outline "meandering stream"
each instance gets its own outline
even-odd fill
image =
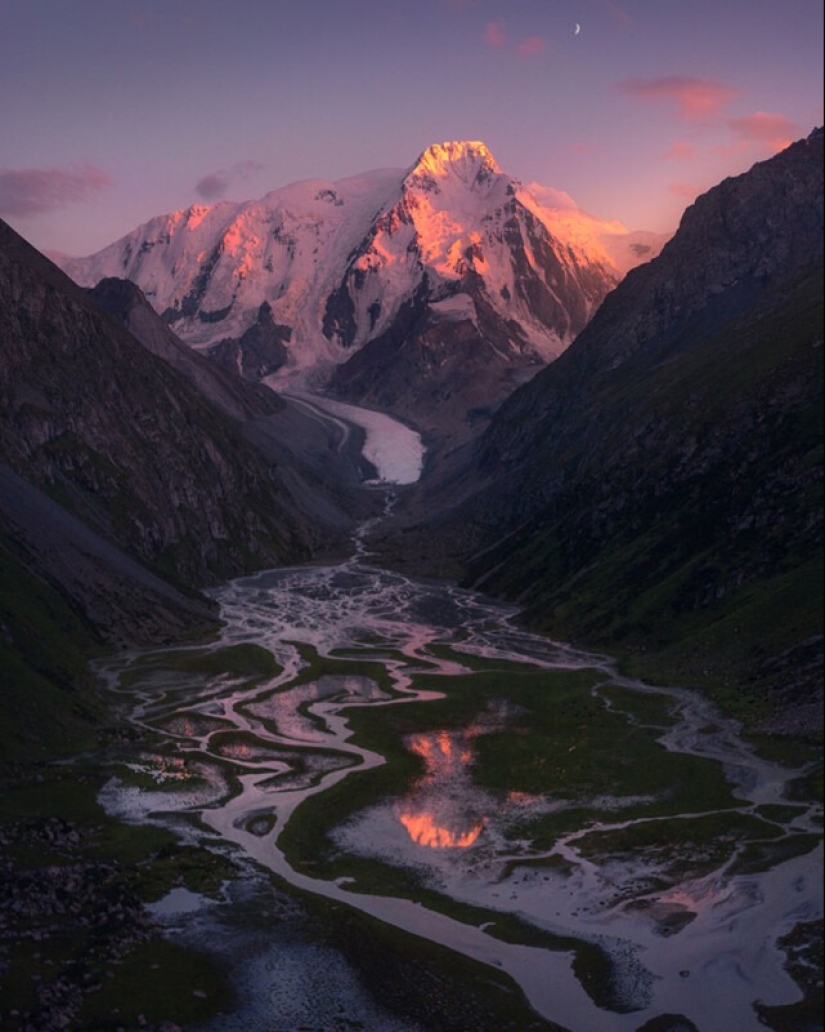
[[[821,846],[747,874],[728,874],[739,848],[735,843],[716,867],[659,892],[654,888],[656,862],[640,854],[637,861],[601,862],[576,848],[591,824],[567,833],[543,854],[513,834],[513,816],[495,820],[495,807],[535,811],[553,800],[496,801],[475,786],[471,764],[450,758],[467,752],[478,729],[463,735],[426,729],[409,747],[429,757],[426,782],[409,796],[359,815],[335,833],[339,848],[417,869],[453,899],[520,915],[540,929],[600,944],[613,958],[626,985],[628,1014],[598,1007],[573,975],[570,953],[508,943],[410,900],[348,890],[346,880],[324,880],[293,869],[277,843],[299,804],[350,774],[383,764],[382,757],[350,741],[346,717],[353,707],[403,706],[405,698],[437,697],[415,690],[417,670],[446,679],[469,669],[471,657],[521,663],[538,670],[600,669],[615,691],[641,688],[620,679],[605,660],[568,649],[513,628],[509,609],[450,586],[422,583],[371,567],[358,556],[338,565],[275,570],[232,582],[216,593],[226,625],[216,649],[252,643],[270,652],[281,672],[263,681],[152,672],[135,677],[147,656],[127,655],[108,669],[114,687],[129,669],[135,721],[168,739],[157,760],[173,781],[185,766],[198,774],[196,789],[182,778],[179,791],[138,789],[115,778],[105,795],[108,807],[131,817],[184,808],[197,811],[208,826],[293,884],[364,911],[505,970],[520,985],[536,1011],[578,1032],[637,1029],[647,1015],[683,1013],[703,1032],[763,1030],[752,1003],[784,1004],[799,998],[774,941],[797,923],[822,916]],[[684,690],[666,689],[679,720],[660,735],[662,747],[722,763],[744,814],[785,801],[785,785],[799,773],[762,761],[741,741],[733,724],[719,719],[706,701]],[[384,665],[392,691],[359,674],[303,680],[307,646],[322,656],[347,656]],[[777,817],[788,837],[817,832],[821,816],[813,805],[793,808]],[[685,918],[677,932],[665,932],[653,914]],[[600,824],[600,833],[626,829],[638,822],[620,818]],[[564,869],[534,865],[554,855],[566,861]],[[301,764],[291,765],[289,749],[300,748]],[[224,775],[229,760],[237,782]]]
[[[514,627],[514,610],[450,585],[418,581],[371,566],[362,546],[363,528],[353,557],[340,563],[269,571],[231,582],[215,593],[225,623],[220,640],[203,647],[118,656],[102,670],[153,743],[132,759],[133,780],[121,769],[104,791],[105,806],[128,819],[163,819],[164,814],[196,813],[206,826],[294,886],[353,907],[503,970],[513,978],[537,1012],[574,1032],[631,1032],[659,1014],[682,1014],[702,1032],[764,1032],[753,1004],[784,1005],[800,998],[776,941],[799,924],[823,917],[821,807],[807,798],[792,798],[788,786],[806,773],[762,760],[704,698],[678,687],[652,688],[619,677],[609,659],[570,649]],[[280,848],[297,811],[357,772],[381,779],[385,757],[353,740],[349,723],[360,710],[379,715],[411,701],[432,701],[497,669],[501,686],[481,699],[472,720],[440,726],[437,714],[404,737],[404,749],[418,757],[422,775],[401,790],[388,791],[328,830],[337,860],[318,869]],[[697,789],[660,782],[656,771],[638,774],[636,794],[612,788],[612,769],[598,771],[603,787],[592,799],[556,793],[551,779],[540,792],[519,790],[520,770],[513,768],[513,791],[485,782],[481,754],[494,757],[508,734],[526,737],[562,704],[554,679],[592,672],[580,690],[591,708],[569,743],[556,740],[547,756],[525,742],[524,754],[535,766],[571,758],[624,769],[639,762],[633,754],[595,744],[601,724],[642,734],[648,756],[686,760]],[[348,856],[378,865],[370,870],[409,870],[428,892],[428,904],[394,895],[379,873],[374,886],[334,872]],[[612,966],[610,993],[581,984],[570,942],[597,945]],[[506,681],[509,670],[540,678],[542,719]],[[494,937],[497,915],[511,915],[536,933],[531,946]],[[250,647],[270,659],[253,676],[228,661]],[[561,821],[552,840],[538,845],[534,835],[554,820]],[[704,799],[724,799],[726,804],[703,809]]]

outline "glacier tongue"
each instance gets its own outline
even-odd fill
[[[361,427],[365,431],[366,437],[362,453],[376,470],[376,479],[367,483],[394,485],[405,485],[417,482],[421,476],[425,450],[420,434],[398,421],[382,413],[365,409],[320,396],[291,390],[285,396],[314,409],[319,410],[345,422]]]

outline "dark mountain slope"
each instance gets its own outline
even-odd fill
[[[557,635],[608,647],[669,654],[672,676],[697,680],[720,675],[770,683],[788,693],[798,684],[803,694],[821,682],[822,542],[822,265],[792,284],[780,289],[750,314],[667,363],[642,370],[632,364],[581,415],[604,429],[600,444],[583,453],[567,452],[567,473],[556,496],[503,541],[469,563],[470,577],[485,589],[517,599],[526,606],[526,620]],[[537,445],[534,461],[554,461]]]
[[[461,562],[469,582],[524,604],[526,621],[561,638],[651,656],[675,680],[761,686],[800,713],[810,691],[821,688],[822,360],[822,131],[745,174],[718,186],[686,213],[680,230],[658,259],[631,272],[568,351],[505,402],[469,464],[432,485],[445,501],[439,517],[384,546],[430,555],[432,564]]]
[[[182,373],[205,397],[238,424],[238,428],[271,468],[277,468],[279,483],[301,525],[302,532],[314,551],[346,550],[355,517],[371,514],[375,499],[362,491],[362,482],[373,470],[366,470],[360,453],[363,432],[353,429],[351,448],[339,449],[333,431],[305,413],[303,407],[293,404],[263,385],[242,379],[240,369],[232,373],[182,342],[154,310],[140,289],[128,280],[109,278],[88,290],[88,295],[128,329],[143,346]],[[265,335],[268,316],[263,315],[259,332]]]
[[[206,398],[192,381],[149,351],[7,226],[0,224],[0,708],[2,758],[33,757],[67,749],[88,733],[96,710],[85,663],[100,648],[166,641],[216,628],[216,614],[195,589],[253,568],[300,561],[311,554],[310,536],[278,469],[243,437],[239,424]],[[224,409],[237,405],[245,412],[256,391],[221,385],[208,371]]]
[[[245,382],[182,342],[166,323],[162,321],[138,287],[130,281],[116,278],[107,278],[88,290],[89,296],[125,326],[144,347],[171,365],[189,379],[203,395],[229,415],[242,421],[279,411],[286,405],[275,393],[261,386]]]
[[[285,490],[279,487],[277,473],[244,440],[235,423],[206,399],[185,377],[150,353],[50,263],[4,225],[0,235],[0,456],[11,468],[58,499],[83,522],[158,571],[197,586],[258,566],[305,558],[310,552]]]
[[[86,660],[104,647],[140,644],[154,644],[216,629],[216,614],[206,600],[173,588],[75,519],[44,493],[0,463],[0,715],[0,755],[4,761],[20,758],[36,759],[56,748],[62,750],[89,744],[92,724],[100,719]]]

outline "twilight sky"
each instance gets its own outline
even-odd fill
[[[337,179],[380,167],[408,167],[430,143],[462,139],[483,140],[508,174],[568,192],[580,207],[601,218],[618,218],[631,229],[672,230],[694,196],[729,175],[738,174],[823,122],[823,4],[816,0],[405,0],[0,0],[0,215],[38,248],[82,255],[96,251],[150,218],[199,202],[251,199],[301,178]]]

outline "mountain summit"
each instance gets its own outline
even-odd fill
[[[391,378],[390,355],[400,338],[438,326],[439,344],[450,352],[454,335],[488,341],[478,357],[501,368],[503,382],[487,403],[500,401],[522,369],[531,372],[563,351],[630,266],[657,254],[665,238],[629,232],[621,224],[596,220],[545,187],[526,187],[500,169],[486,146],[477,142],[444,142],[427,148],[410,168],[377,170],[334,182],[310,179],[275,190],[256,201],[197,206],[153,219],[93,256],[61,259],[62,268],[85,287],[112,276],[131,279],[181,338],[201,350],[215,348],[249,376],[276,373],[287,382],[300,378],[323,383],[358,352],[380,340],[385,346],[372,352],[382,360],[383,376]],[[256,350],[254,362],[243,354],[243,336],[260,323],[263,305],[273,344],[271,356]],[[343,374],[337,388],[356,401],[372,394],[363,356],[355,375]],[[414,363],[433,367],[432,357],[418,356]]]
[[[439,180],[447,180],[452,177],[470,187],[488,182],[492,176],[501,175],[502,171],[484,143],[479,141],[469,142],[447,142],[440,144],[433,144],[424,151],[408,174],[406,182],[409,186],[420,186],[426,188],[425,184],[439,189]]]

